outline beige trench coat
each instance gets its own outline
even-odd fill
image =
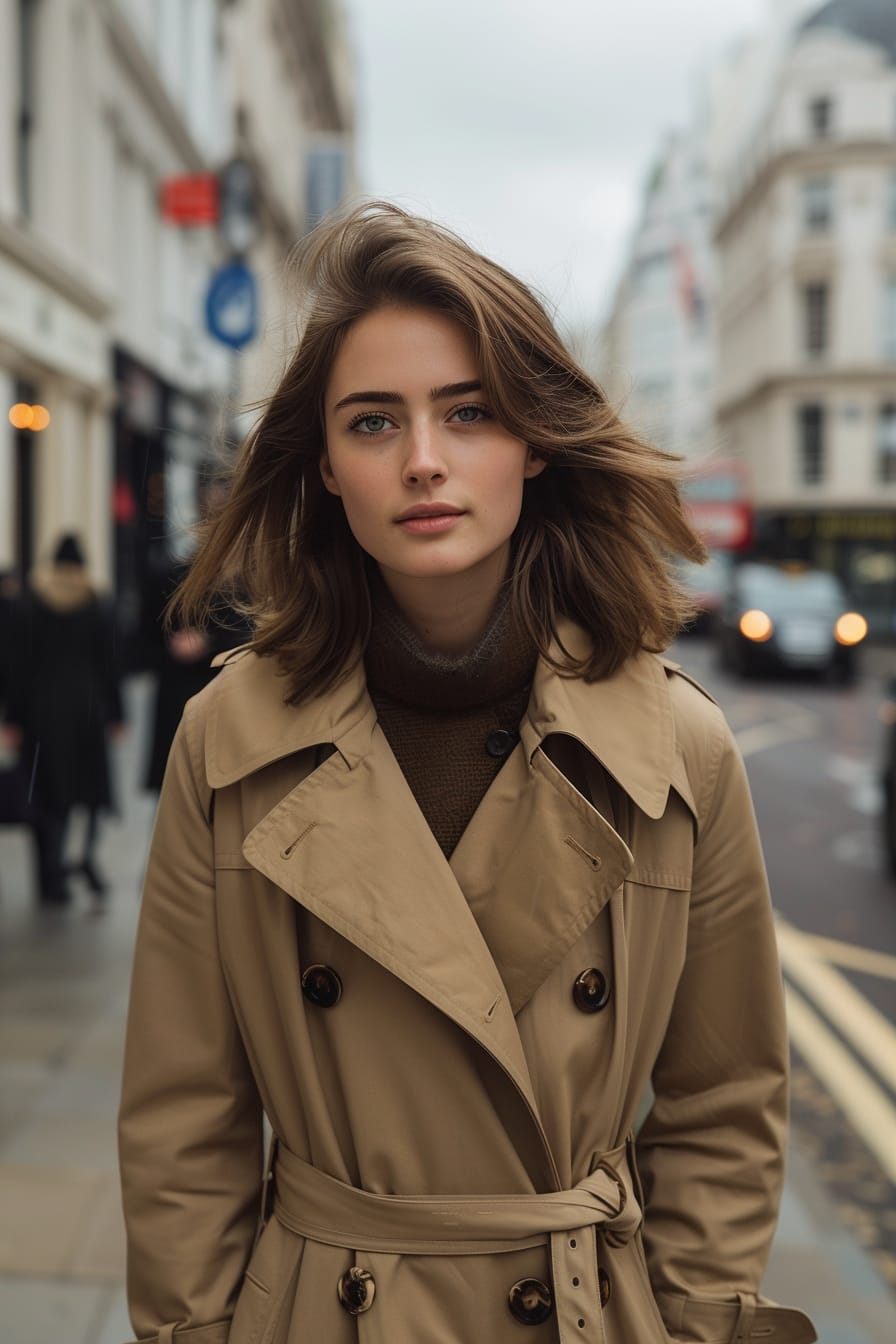
[[[288,708],[274,662],[241,652],[188,707],[170,758],[150,857],[133,976],[120,1129],[131,1317],[138,1337],[177,1344],[661,1344],[668,1340],[802,1344],[816,1337],[802,1313],[756,1300],[779,1204],[786,1119],[787,1047],[771,908],[743,767],[719,709],[671,664],[645,654],[597,685],[560,678],[540,664],[519,743],[484,798],[449,863],[434,840],[379,726],[360,668],[332,694]],[[280,1143],[260,1218],[263,1112]],[[634,1143],[632,1132],[652,1078],[656,1100]],[[572,626],[560,633],[573,648],[584,636]]]

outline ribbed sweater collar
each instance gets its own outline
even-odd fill
[[[379,577],[371,583],[373,626],[365,657],[368,684],[375,699],[378,692],[406,705],[428,710],[471,710],[503,700],[531,683],[536,662],[536,650],[528,636],[517,628],[511,614],[509,584],[502,587],[488,626],[475,647],[458,658],[428,650],[408,623]]]

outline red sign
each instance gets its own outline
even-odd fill
[[[218,180],[216,175],[208,173],[188,176],[181,176],[164,179],[160,185],[160,206],[162,218],[169,222],[184,226],[195,227],[218,223],[219,216]]]
[[[736,551],[748,548],[752,540],[752,517],[750,507],[740,502],[700,500],[688,500],[686,505],[692,525],[709,548],[715,550]]]

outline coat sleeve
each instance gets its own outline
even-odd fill
[[[644,1239],[651,1279],[668,1330],[674,1339],[695,1342],[749,1338],[751,1330],[771,1331],[776,1344],[796,1344],[816,1338],[810,1322],[799,1312],[766,1303],[758,1294],[777,1219],[782,1188],[787,1119],[788,1046],[781,979],[768,886],[743,761],[726,723],[714,706],[703,703],[710,716],[702,752],[702,782],[685,962],[664,1040],[653,1072],[654,1104],[638,1136],[638,1153],[646,1200]]]
[[[200,768],[200,750],[189,704],[173,744],[161,796],[148,864],[134,960],[119,1123],[119,1151],[128,1254],[128,1295],[132,1323],[137,1336],[168,1344],[173,1328],[191,1344],[225,1344],[238,1290],[254,1237],[262,1177],[262,1126],[261,1107],[225,980],[217,942],[213,841],[209,818],[211,795]]]

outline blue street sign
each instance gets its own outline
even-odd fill
[[[205,307],[207,329],[213,338],[238,351],[256,336],[258,315],[257,284],[253,272],[242,262],[236,261],[220,268],[212,277],[207,294]]]

